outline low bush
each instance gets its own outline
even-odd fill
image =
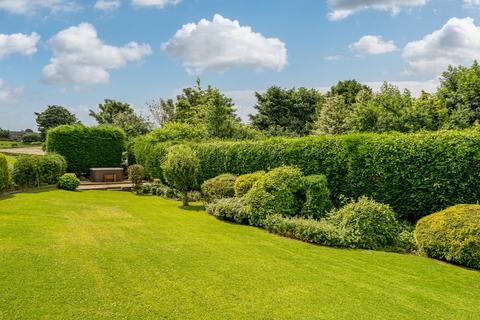
[[[63,157],[57,154],[47,154],[47,155],[35,157],[37,161],[37,165],[40,183],[49,184],[56,184],[61,176],[66,172],[67,163]]]
[[[12,179],[16,186],[21,188],[36,187],[40,186],[40,179],[39,170],[38,163],[39,165],[38,157],[32,156],[19,156],[14,164],[12,174]]]
[[[288,216],[295,216],[301,210],[302,200],[299,196],[303,190],[303,178],[302,173],[299,169],[292,167],[280,167],[270,171],[255,183],[250,191],[245,196],[246,209],[249,214],[251,224],[261,226],[263,219],[272,214],[278,214]]]
[[[468,267],[480,269],[480,205],[457,205],[425,217],[418,221],[414,233],[417,245],[420,251],[430,257],[447,261]]]
[[[129,180],[133,183],[134,187],[134,191],[138,192],[141,188],[144,178],[145,174],[144,173],[144,167],[140,165],[136,164],[135,164],[128,167],[128,176]]]
[[[327,178],[323,175],[312,175],[310,176],[304,177],[305,199],[302,209],[302,215],[310,218],[318,219],[326,216],[327,212],[333,207],[330,197],[330,191],[327,182]]]
[[[235,181],[234,188],[235,196],[238,197],[243,197],[253,186],[259,179],[263,177],[266,173],[265,171],[258,171],[253,173],[241,175],[237,177]]]
[[[245,211],[244,199],[240,198],[223,198],[225,199],[220,199],[206,205],[207,212],[218,218],[222,220],[229,221],[242,224],[248,224],[248,215],[246,209]]]
[[[361,197],[358,200],[330,213],[328,219],[331,223],[344,232],[347,238],[345,240],[349,247],[374,250],[389,247],[395,247],[401,228],[400,223],[397,221],[395,212],[391,209],[389,205],[379,203],[366,197]]]
[[[63,175],[59,178],[58,184],[58,188],[61,189],[69,191],[74,191],[78,188],[80,184],[80,180],[78,179],[74,173],[67,173]]]
[[[41,137],[40,134],[34,133],[25,133],[22,138],[22,142],[28,144],[36,142],[40,142],[41,141]]]
[[[347,246],[345,232],[346,231],[336,227],[331,223],[324,219],[318,220],[301,218],[299,217],[283,217],[279,215],[270,215],[264,219],[264,225],[265,229],[272,233],[291,238],[321,245],[341,247]]]
[[[5,191],[9,188],[10,184],[10,179],[9,170],[6,157],[2,154],[0,154],[0,193],[4,192]]]
[[[201,189],[203,196],[204,201],[207,203],[212,202],[219,199],[233,197],[235,194],[234,189],[234,185],[236,180],[236,176],[229,174],[223,174],[206,181],[201,185]]]

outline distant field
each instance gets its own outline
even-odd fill
[[[7,140],[0,140],[0,149],[11,148],[16,146],[17,147],[23,147],[32,146],[30,143],[30,145],[22,143],[22,142],[11,141]]]

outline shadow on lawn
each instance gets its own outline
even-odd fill
[[[182,205],[179,206],[180,209],[187,211],[196,212],[205,211],[205,206],[199,203],[193,203],[195,204],[190,204],[190,205],[186,207]]]
[[[19,194],[25,193],[29,194],[46,193],[50,192],[55,191],[57,190],[55,186],[50,186],[46,187],[42,187],[33,189],[26,189],[13,192],[4,194],[0,194],[0,201],[10,199],[15,197]]]

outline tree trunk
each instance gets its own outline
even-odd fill
[[[183,205],[184,207],[188,207],[189,206],[188,199],[188,191],[185,191],[183,194]]]

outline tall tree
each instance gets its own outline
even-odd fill
[[[89,115],[95,119],[98,124],[114,124],[115,119],[116,115],[121,114],[134,114],[134,110],[128,103],[124,103],[119,101],[109,99],[105,99],[104,102],[98,105],[100,111],[96,112],[90,109]]]
[[[337,95],[338,96],[332,96],[327,98],[325,103],[319,111],[318,117],[314,125],[317,134],[325,135],[323,134],[340,134],[348,132],[350,129],[349,124],[349,120],[351,111],[345,103],[345,99],[341,96]]]
[[[284,89],[276,86],[272,86],[264,93],[256,93],[257,104],[254,106],[258,113],[250,116],[251,122],[254,127],[266,133],[304,135],[308,134],[314,122],[317,109],[320,107],[324,100],[323,96],[317,90],[313,89],[300,88],[296,89]]]
[[[343,96],[345,100],[346,106],[352,106],[358,100],[356,100],[358,93],[364,90],[372,93],[372,89],[368,86],[360,83],[356,80],[343,80],[345,81],[340,81],[332,87],[327,94],[328,97],[335,96],[339,96],[337,95]]]
[[[63,106],[53,105],[49,105],[43,112],[39,113],[35,113],[37,126],[41,136],[42,141],[45,141],[46,136],[48,129],[54,128],[61,125],[74,124],[79,123],[79,122],[76,116]]]
[[[159,127],[162,127],[168,123],[172,122],[174,120],[175,112],[175,104],[172,98],[167,100],[161,99],[158,100],[154,100],[146,103],[148,109],[153,120],[155,125]]]
[[[231,138],[235,136],[239,121],[235,116],[235,109],[232,100],[226,97],[217,89],[209,91],[209,96],[204,121],[208,132],[211,137],[218,138]]]

